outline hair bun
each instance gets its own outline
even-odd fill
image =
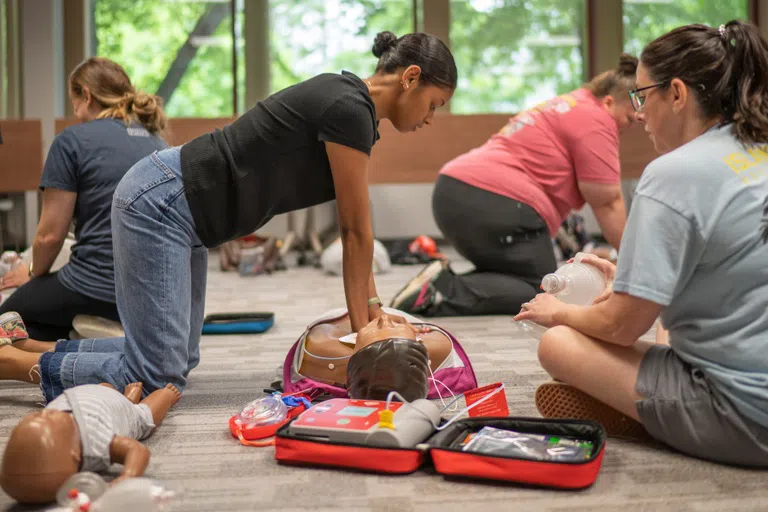
[[[146,94],[146,93],[139,91],[134,94],[133,98],[134,110],[153,110],[157,107],[157,103],[155,95]]]
[[[638,65],[638,60],[636,57],[626,53],[622,53],[620,56],[618,65],[616,70],[620,75],[624,76],[628,76],[635,75]]]
[[[373,55],[378,58],[395,46],[397,39],[396,35],[390,31],[384,31],[377,34],[374,40],[372,51]]]

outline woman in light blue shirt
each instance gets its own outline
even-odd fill
[[[560,382],[544,384],[536,393],[537,408],[547,417],[575,415],[595,419],[606,425],[609,435],[649,435],[683,452],[706,459],[732,464],[768,467],[768,247],[761,233],[765,199],[768,194],[768,46],[754,26],[734,20],[718,28],[696,25],[680,27],[651,42],[642,53],[637,74],[637,88],[630,93],[638,116],[661,156],[649,165],[640,181],[622,240],[617,267],[598,259],[591,260],[613,280],[613,289],[587,308],[566,305],[549,295],[539,295],[514,318],[528,319],[553,328],[544,335],[537,354],[544,369]],[[659,318],[669,334],[668,344],[637,341]]]

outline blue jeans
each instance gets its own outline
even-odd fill
[[[188,374],[199,363],[199,349],[204,313],[208,252],[197,236],[193,219],[185,197],[181,171],[179,148],[169,148],[145,157],[129,170],[116,188],[112,208],[112,223],[117,306],[126,334],[124,338],[64,340],[57,343],[55,351],[43,354],[40,359],[41,388],[47,401],[54,399],[66,389],[77,385],[107,382],[121,391],[130,382],[143,382],[145,395],[170,383],[183,390]]]

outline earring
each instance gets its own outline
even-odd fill
[[[408,82],[404,82],[405,89],[406,88],[410,87],[409,86],[409,83]]]

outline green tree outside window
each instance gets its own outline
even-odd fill
[[[459,86],[452,101],[451,110],[456,113],[517,112],[557,95],[578,88],[583,81],[584,69],[583,55],[585,16],[585,1],[579,0],[451,0],[450,38],[459,73]]]
[[[411,0],[282,0],[270,2],[271,88],[273,92],[307,79],[319,73],[346,70],[363,77],[373,74],[377,60],[371,53],[374,37],[378,32],[388,30],[399,36],[413,31],[413,12]]]
[[[696,23],[701,23],[716,27],[733,19],[747,20],[748,16],[748,0],[658,0],[652,1],[624,0],[623,9],[624,50],[639,57],[644,46],[656,38],[679,26]]]
[[[173,64],[182,64],[179,78],[163,90],[170,93],[166,103],[166,112],[173,117],[216,117],[233,115],[233,70],[230,3],[226,1],[144,0],[93,0],[95,54],[114,60],[123,66],[136,87],[154,94],[168,78]],[[194,38],[189,37],[201,21],[206,19],[210,21]],[[242,81],[244,73],[238,72],[238,78]],[[180,51],[187,44],[184,53]]]

